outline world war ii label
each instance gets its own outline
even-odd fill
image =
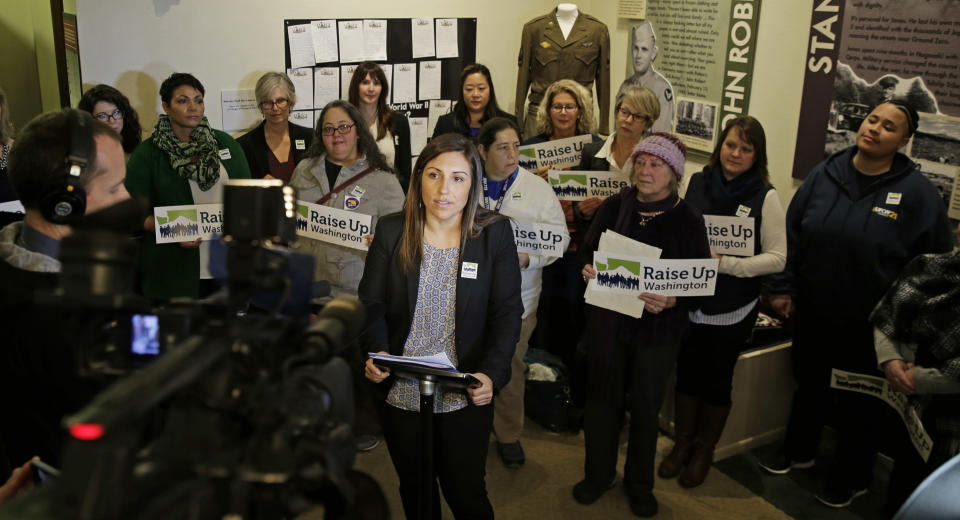
[[[372,233],[372,216],[315,204],[303,201],[297,201],[297,235],[361,250],[369,250],[364,236]]]
[[[559,200],[568,201],[580,201],[594,197],[605,198],[620,192],[625,187],[629,186],[629,182],[626,176],[617,172],[601,171],[571,171],[549,170],[548,175],[549,181]]]
[[[208,240],[215,234],[223,235],[223,204],[202,204],[198,205],[167,206],[154,208],[156,243],[192,242],[198,239]]]
[[[511,219],[512,223],[518,252],[551,257],[562,257],[569,242],[569,236],[566,225],[556,225]]]
[[[553,169],[563,169],[579,165],[581,161],[583,145],[592,142],[592,136],[587,134],[525,146],[519,147],[519,166],[536,173],[540,168],[547,167]]]
[[[745,217],[710,215],[703,215],[707,231],[711,251],[718,254],[734,256],[754,256],[755,250],[755,222],[753,217]]]

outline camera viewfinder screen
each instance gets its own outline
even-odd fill
[[[143,355],[159,355],[159,318],[155,315],[150,315],[134,314],[131,319],[132,324],[131,345],[131,350],[134,354]]]

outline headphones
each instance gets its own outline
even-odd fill
[[[92,131],[93,117],[81,110],[66,108],[63,112],[67,115],[68,153],[64,161],[63,171],[55,176],[51,188],[41,199],[40,208],[45,219],[52,223],[66,225],[74,224],[85,214],[86,194],[79,177],[88,164],[94,143]]]

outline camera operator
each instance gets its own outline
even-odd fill
[[[6,480],[12,464],[19,466],[36,454],[55,466],[59,455],[61,417],[82,405],[91,394],[74,377],[71,341],[58,330],[62,317],[43,312],[33,305],[33,292],[55,288],[61,265],[58,259],[60,241],[69,234],[79,218],[130,198],[123,184],[126,169],[120,138],[113,129],[84,112],[67,109],[37,116],[20,132],[9,157],[8,173],[11,184],[26,210],[25,219],[0,229],[0,329],[4,337],[0,350],[0,395],[4,396],[5,405],[0,413],[0,441],[5,447],[9,461],[0,461],[0,481]]]

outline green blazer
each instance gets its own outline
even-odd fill
[[[144,233],[141,260],[141,282],[144,295],[154,299],[169,299],[175,297],[198,297],[199,285],[199,250],[195,248],[183,248],[178,243],[156,244],[154,233]],[[128,160],[125,185],[130,195],[147,197],[153,207],[194,204],[189,182],[179,176],[170,165],[167,155],[154,145],[152,137],[143,141],[133,152]],[[230,179],[250,178],[248,163],[240,146],[230,135],[218,130],[213,130],[220,147],[230,150],[230,159],[221,160]]]

